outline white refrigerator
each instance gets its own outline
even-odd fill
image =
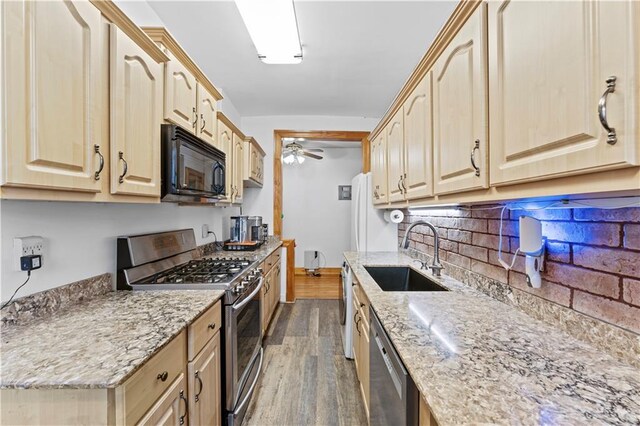
[[[371,251],[397,251],[398,247],[398,228],[397,224],[389,223],[383,218],[384,210],[375,209],[373,205],[372,194],[372,178],[371,173],[361,174],[354,177],[352,181],[351,229],[351,251],[358,251],[362,252]]]

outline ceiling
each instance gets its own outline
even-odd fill
[[[150,5],[178,41],[215,84],[225,92],[241,116],[282,115],[319,115],[369,117],[381,117],[456,5],[456,1],[312,1],[296,0],[295,4],[304,58],[300,65],[267,65],[260,62],[248,33],[233,1],[180,1],[148,0]]]

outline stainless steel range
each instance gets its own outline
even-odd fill
[[[117,241],[117,289],[122,290],[194,290],[215,289],[224,290],[224,354],[222,367],[225,380],[222,392],[227,424],[235,426],[241,424],[251,396],[257,383],[263,360],[260,290],[263,284],[263,277],[257,261],[234,257],[198,257],[194,229],[121,237]]]

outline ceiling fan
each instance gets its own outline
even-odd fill
[[[292,164],[296,162],[301,165],[305,160],[305,157],[320,160],[324,157],[313,153],[316,152],[322,153],[324,151],[321,149],[304,149],[301,145],[294,141],[289,143],[284,146],[282,157],[282,161],[286,164]]]

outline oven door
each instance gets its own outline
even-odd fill
[[[256,377],[255,367],[256,358],[260,353],[262,341],[261,329],[262,311],[260,293],[264,279],[260,277],[256,286],[247,297],[241,299],[232,305],[225,307],[226,331],[226,348],[225,352],[226,366],[225,370],[226,409],[230,412],[236,411],[240,402],[248,399],[247,394],[251,394],[253,390],[246,386],[247,382]]]

